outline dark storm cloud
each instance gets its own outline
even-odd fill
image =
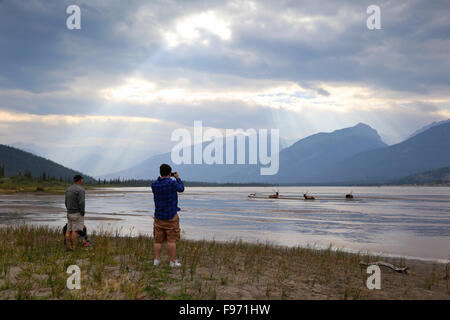
[[[126,27],[133,22],[128,18],[137,11],[136,1],[66,1],[5,1],[0,4],[0,42],[2,50],[0,51],[1,71],[1,86],[5,88],[19,88],[36,92],[59,89],[77,76],[98,72],[113,74],[127,73],[134,68],[151,52],[156,48],[157,42],[145,43],[134,43],[135,39],[131,35],[121,31],[120,26]],[[66,8],[73,3],[81,7],[81,30],[67,30],[66,25]],[[158,39],[152,32],[152,21],[150,20],[147,34],[154,39]]]
[[[271,1],[265,3],[257,2],[263,7],[249,23],[232,25],[233,37],[230,43],[216,41],[213,46],[207,48],[196,46],[180,48],[160,57],[157,62],[160,65],[187,67],[198,70],[239,75],[250,78],[266,78],[288,80],[300,82],[317,81],[326,81],[359,82],[369,85],[408,91],[424,91],[437,84],[450,84],[450,60],[448,54],[450,47],[450,6],[447,1],[438,1],[429,6],[429,2],[417,1],[380,1],[382,30],[371,31],[366,28],[366,9],[373,1],[329,1],[275,2]],[[292,18],[318,15],[321,19],[302,22],[296,25],[284,18],[285,14],[290,14]],[[245,62],[235,49],[258,57],[251,63]]]
[[[432,85],[450,82],[449,42],[450,24],[450,7],[447,1],[380,1],[382,30],[370,31],[365,26],[367,15],[365,10],[373,1],[256,1],[257,10],[253,13],[245,7],[227,5],[221,2],[185,1],[180,2],[150,1],[16,1],[0,1],[0,45],[1,76],[0,85],[4,88],[20,88],[37,92],[59,88],[77,76],[97,72],[113,76],[129,73],[153,57],[152,64],[202,71],[231,74],[251,78],[268,78],[302,82],[315,81],[357,81],[372,85],[401,90],[425,90]],[[159,31],[172,29],[174,18],[214,8],[220,14],[228,15],[231,20],[232,40],[224,41],[210,35],[210,46],[183,45],[158,55],[158,50],[165,44]],[[82,12],[82,30],[70,31],[65,28],[66,9],[69,4],[79,4]],[[256,58],[250,62],[241,57],[246,54],[252,55]],[[294,20],[306,16],[321,18],[316,20]],[[237,14],[241,14],[244,20],[231,19]]]

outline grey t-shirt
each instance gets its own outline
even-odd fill
[[[83,217],[85,213],[85,190],[78,184],[73,184],[73,185],[69,187],[66,191],[65,200],[65,204],[67,209],[67,213],[80,213]]]

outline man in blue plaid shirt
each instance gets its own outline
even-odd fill
[[[160,263],[160,255],[162,244],[167,241],[168,250],[170,258],[170,267],[178,267],[182,265],[175,259],[176,253],[176,242],[180,240],[180,235],[179,218],[177,212],[181,210],[178,206],[178,192],[184,192],[184,185],[177,172],[172,174],[172,168],[166,164],[162,164],[160,167],[160,177],[155,181],[153,181],[151,186],[154,197],[155,208],[154,217],[154,249],[155,253],[154,264],[157,267]],[[175,179],[171,179],[172,175]]]

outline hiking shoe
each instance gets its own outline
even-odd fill
[[[160,260],[154,259],[154,261],[153,265],[155,266],[159,266],[160,262]]]
[[[175,262],[170,261],[170,267],[179,267],[182,265],[177,261],[179,260],[175,260]]]

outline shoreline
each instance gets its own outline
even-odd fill
[[[315,238],[304,241],[278,242],[275,238],[269,239],[254,239],[240,235],[236,235],[236,237],[227,237],[219,236],[218,240],[213,236],[209,235],[205,238],[197,233],[190,234],[189,239],[195,241],[205,240],[210,241],[226,242],[231,240],[235,240],[258,244],[267,242],[271,245],[290,248],[300,246],[306,249],[311,248],[319,250],[327,250],[331,244],[333,250],[337,250],[355,254],[361,253],[373,255],[379,255],[394,258],[403,258],[411,260],[434,262],[442,264],[448,263],[449,259],[449,252],[442,252],[445,254],[433,255],[423,251],[424,255],[414,254],[415,250],[410,252],[391,249],[381,246],[372,246],[354,245],[351,243],[335,241],[332,239],[325,241],[321,241],[317,244]],[[29,223],[37,225],[48,224],[38,216],[43,213],[55,222],[48,223],[54,226],[58,223],[64,226],[65,216],[65,211],[61,206],[51,205],[34,205],[34,199],[38,200],[50,195],[44,193],[40,194],[30,193],[28,195],[22,194],[4,195],[0,200],[0,216],[4,218],[0,223],[3,225],[14,225],[24,223]],[[94,225],[89,228],[91,230],[103,230],[96,225],[97,221],[115,222],[123,221],[127,228],[131,226],[132,229],[132,224],[127,224],[127,217],[146,217],[152,220],[151,214],[147,209],[142,212],[125,213],[107,212],[88,212],[87,220],[94,221]],[[126,193],[143,192],[139,190],[134,191],[130,190],[102,190],[88,190],[87,193]],[[132,233],[134,237],[140,232],[144,234],[151,235],[151,229],[141,229]],[[28,196],[31,204],[21,204],[20,201]],[[284,199],[268,199],[258,201],[279,201]],[[49,196],[52,198],[63,196],[61,195]],[[11,203],[8,203],[8,199],[12,199]],[[131,235],[124,231],[124,235]]]
[[[350,254],[369,256],[382,257],[393,259],[402,259],[410,261],[429,263],[435,263],[444,265],[450,263],[450,253],[448,258],[429,258],[379,251],[375,250],[357,249],[335,246],[331,244],[321,246],[308,244],[302,245],[291,245],[279,244],[275,242],[267,241],[263,242],[258,240],[253,241],[251,240],[239,238],[233,238],[226,240],[189,237],[184,237],[184,241],[200,241],[207,242],[209,241],[224,245],[231,242],[240,242],[252,245],[265,245],[282,250],[297,248],[308,250],[324,251],[329,250],[336,252],[342,252]],[[118,221],[123,219],[113,217],[120,216],[128,216],[130,215],[104,213],[104,215],[111,215],[111,218],[107,217],[104,218],[100,217],[88,217],[86,221]],[[13,227],[19,227],[24,224],[35,228],[43,225],[34,225],[31,223],[21,222],[6,224],[0,223],[0,228]],[[152,237],[151,233],[139,233],[135,235],[131,235],[119,234],[118,237],[123,238],[132,237],[130,238],[145,237]],[[102,229],[90,229],[89,233],[93,232],[97,233],[106,231]],[[107,231],[115,234],[116,230]],[[102,214],[96,213],[98,215]]]
[[[326,246],[314,246],[309,244],[303,245],[284,245],[271,242],[252,241],[236,238],[238,239],[227,240],[207,239],[185,238],[186,241],[212,241],[224,245],[231,242],[241,242],[246,243],[250,245],[266,245],[282,250],[297,248],[308,250],[325,251],[329,250],[335,252],[340,252],[357,255],[388,258],[391,259],[402,259],[408,261],[423,263],[433,263],[445,265],[450,263],[450,253],[448,258],[426,258],[414,256],[391,253],[380,251],[364,250],[360,250],[349,248],[333,246],[332,245]]]
[[[399,185],[393,184],[316,184],[297,184],[293,185],[289,184],[285,185],[269,185],[247,184],[209,184],[197,184],[191,185],[187,184],[184,186],[191,188],[203,188],[207,187],[209,188],[232,187],[245,187],[249,188],[254,187],[266,187],[268,188],[273,187],[277,188],[282,187],[422,187],[433,188],[437,187],[442,188],[449,188],[450,184],[403,184]],[[40,187],[39,185],[6,187],[6,189],[0,185],[0,194],[6,195],[19,194],[32,194],[37,195],[41,194],[48,195],[57,195],[64,194],[66,189],[70,184],[62,187],[60,185]],[[126,188],[150,188],[150,185],[146,186],[110,185],[101,186],[97,185],[85,184],[84,189],[91,191],[111,191],[115,189]]]
[[[0,299],[242,299],[334,299],[450,299],[449,281],[450,265],[416,260],[349,253],[340,250],[291,247],[236,241],[225,242],[182,239],[177,246],[177,256],[183,267],[173,269],[168,267],[167,251],[164,244],[159,268],[153,266],[153,238],[148,236],[120,237],[111,233],[93,233],[90,237],[95,245],[87,251],[80,249],[67,253],[63,244],[63,238],[60,229],[23,225],[14,227],[0,228]],[[409,267],[409,274],[400,274],[381,266],[381,290],[369,290],[366,286],[366,267],[360,266],[360,262],[370,263],[381,260],[390,263],[397,267]],[[81,271],[81,290],[66,289],[67,266],[77,264]]]

